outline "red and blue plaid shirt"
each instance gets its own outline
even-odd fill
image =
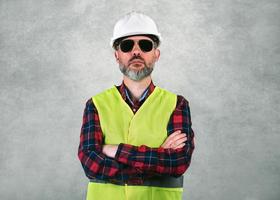
[[[172,149],[165,149],[161,147],[157,148],[150,148],[144,144],[140,146],[135,146],[128,144],[119,143],[115,158],[111,158],[102,153],[102,145],[104,144],[102,131],[101,129],[99,116],[96,108],[93,103],[91,98],[87,101],[84,112],[79,144],[78,155],[86,175],[90,179],[97,179],[114,183],[124,183],[140,185],[142,184],[144,180],[156,175],[172,176],[176,177],[180,176],[186,171],[190,164],[193,150],[194,150],[194,134],[191,125],[190,108],[189,110],[188,101],[182,96],[178,95],[176,107],[170,118],[167,128],[168,135],[172,134],[175,131],[180,130],[187,135],[186,145],[182,148],[174,150]],[[152,81],[148,88],[143,93],[139,100],[133,98],[130,92],[123,82],[117,87],[124,100],[130,106],[134,113],[138,110],[143,103],[153,91],[155,87]]]

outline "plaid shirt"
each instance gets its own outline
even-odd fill
[[[177,105],[170,118],[167,128],[168,136],[177,130],[182,130],[187,136],[186,145],[182,148],[174,150],[172,149],[165,149],[161,147],[157,148],[151,148],[145,145],[137,146],[122,143],[118,145],[118,149],[114,159],[109,157],[102,153],[103,137],[97,110],[93,103],[91,98],[87,101],[84,112],[79,144],[78,155],[86,175],[90,179],[97,179],[107,181],[113,183],[125,183],[137,185],[141,185],[145,179],[157,175],[172,176],[176,177],[180,176],[186,171],[190,164],[193,150],[194,150],[194,134],[191,125],[191,120],[188,102],[183,96],[177,95]],[[148,88],[143,93],[139,100],[133,98],[130,92],[123,82],[120,86],[117,87],[124,100],[131,108],[134,113],[138,110],[143,103],[153,91],[155,87],[152,81]]]

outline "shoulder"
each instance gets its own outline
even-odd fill
[[[158,86],[156,86],[157,90],[158,90],[163,93],[171,95],[176,96],[176,94],[170,91],[165,89]]]
[[[97,111],[96,107],[94,103],[93,99],[99,99],[101,98],[105,96],[103,95],[105,95],[112,92],[114,89],[115,91],[114,85],[113,87],[103,90],[103,91],[96,94],[89,98],[86,102],[85,110],[90,111]]]
[[[163,88],[157,86],[159,90],[160,90],[164,93],[166,93],[173,96],[173,97],[175,96],[177,98],[176,109],[181,109],[181,110],[185,109],[189,107],[189,103],[187,99],[183,96],[178,94],[176,94],[170,91]]]
[[[98,100],[100,101],[101,99],[101,101],[105,99],[103,98],[108,99],[109,97],[109,99],[113,96],[111,95],[117,94],[115,93],[119,91],[118,90],[114,85],[113,87],[106,89],[101,92],[96,94],[97,95],[92,96],[92,100],[96,100],[94,101]]]
[[[179,109],[183,109],[181,110],[188,108],[189,107],[189,103],[187,99],[183,96],[181,95],[177,95],[177,103],[176,108]]]
[[[85,108],[85,112],[91,112],[96,110],[96,108],[93,102],[92,98],[89,98],[86,102]]]
[[[159,89],[163,92],[177,97],[177,106],[183,107],[184,106],[188,106],[189,102],[188,101],[184,96],[177,94],[174,93],[170,91],[163,88],[157,86],[158,88]]]

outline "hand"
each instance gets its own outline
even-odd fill
[[[103,145],[102,152],[103,153],[107,156],[113,158],[114,158],[118,148],[118,145]]]
[[[169,148],[176,149],[181,148],[185,146],[185,142],[187,139],[187,137],[185,133],[181,133],[181,130],[179,130],[172,133],[172,134],[168,136],[168,137],[165,141],[161,146],[162,147],[166,149]]]

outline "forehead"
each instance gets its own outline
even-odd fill
[[[150,37],[142,35],[138,35],[136,36],[130,36],[123,39],[124,40],[129,40],[127,39],[135,40],[139,40],[144,39],[151,40],[152,41]]]

